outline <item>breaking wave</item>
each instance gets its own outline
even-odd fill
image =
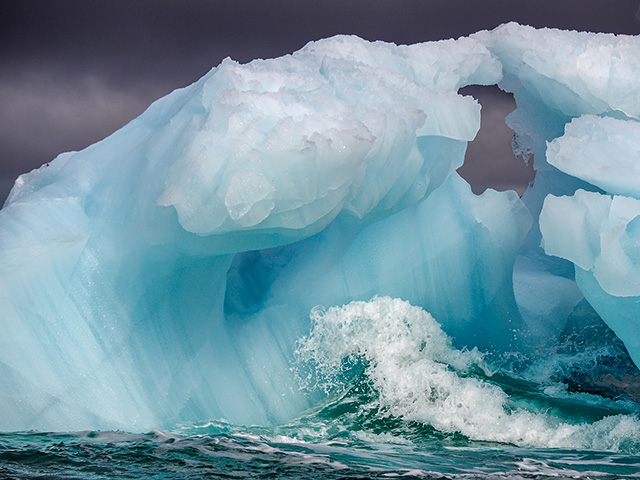
[[[627,402],[618,402],[595,395],[555,390],[548,385],[540,385],[508,373],[493,370],[478,350],[457,350],[431,314],[402,300],[376,296],[371,302],[353,302],[342,307],[316,308],[312,313],[313,328],[310,335],[300,341],[297,353],[305,381],[310,388],[321,388],[329,392],[351,392],[339,402],[344,410],[348,395],[368,390],[368,399],[360,398],[354,411],[359,418],[367,418],[366,412],[375,412],[375,419],[427,426],[444,435],[461,435],[470,440],[501,443],[529,447],[562,447],[640,453],[640,422],[636,409]]]

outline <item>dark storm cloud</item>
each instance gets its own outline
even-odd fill
[[[489,87],[472,86],[461,89],[460,93],[464,95],[470,95],[477,99],[482,106],[481,117],[481,127],[475,139],[468,144],[464,165],[457,172],[471,183],[474,193],[479,194],[488,188],[492,188],[500,190],[515,190],[521,195],[534,176],[532,164],[522,158],[517,158],[513,155],[511,145],[513,137],[513,131],[505,124],[505,119],[516,107],[513,96],[502,91],[494,86]]]
[[[156,89],[150,88],[143,92],[134,88],[124,89],[107,84],[101,76],[82,72],[72,76],[50,69],[30,65],[16,68],[7,75],[0,76],[0,103],[4,112],[0,117],[0,143],[7,158],[20,162],[26,162],[31,158],[47,159],[64,150],[78,149],[96,141],[107,132],[113,131],[143,110],[152,98],[162,93]],[[1,162],[0,173],[7,173],[9,167],[8,162]]]
[[[62,151],[79,149],[99,140],[140,113],[152,101],[176,88],[193,82],[227,56],[245,63],[256,57],[269,58],[296,51],[309,41],[341,33],[355,34],[367,39],[409,43],[462,36],[512,20],[538,27],[545,26],[580,30],[640,34],[640,22],[637,17],[640,0],[485,0],[329,0],[312,2],[300,0],[247,1],[241,0],[142,1],[94,0],[3,0],[0,4],[0,197],[5,198],[7,187],[18,174],[50,160]]]

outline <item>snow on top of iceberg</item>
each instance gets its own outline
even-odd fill
[[[411,204],[421,198],[432,185],[424,167],[424,152],[420,152],[417,137],[438,136],[459,140],[472,140],[479,127],[479,105],[471,98],[457,95],[456,90],[467,82],[494,83],[500,78],[500,66],[484,46],[469,39],[408,47],[378,42],[371,44],[356,37],[339,36],[311,43],[292,55],[270,60],[257,60],[243,66],[227,59],[194,87],[193,99],[169,121],[174,122],[189,111],[189,124],[180,136],[187,141],[170,170],[164,190],[158,200],[159,205],[175,207],[184,229],[202,235],[245,228],[276,229],[302,229],[314,224],[325,225],[342,210],[360,219],[371,212],[393,209],[398,203]],[[461,165],[452,165],[444,168],[451,171]]]
[[[501,65],[484,44],[468,37],[408,45],[398,45],[381,41],[369,42],[354,36],[338,35],[328,39],[324,39],[309,43],[295,55],[305,52],[321,57],[342,58],[349,61],[378,68],[382,68],[403,76],[424,87],[438,92],[455,91],[469,84],[489,85],[495,83],[500,79]]]
[[[462,162],[462,155],[444,156],[425,139],[439,137],[463,152],[464,142],[473,139],[480,126],[480,105],[472,98],[457,94],[457,88],[470,83],[496,83],[501,77],[500,64],[481,43],[468,38],[410,46],[401,46],[380,42],[370,43],[354,36],[341,36],[310,43],[293,55],[241,64],[228,58],[193,85],[176,91],[157,101],[137,119],[103,141],[80,152],[58,157],[50,166],[21,177],[11,193],[7,205],[47,188],[49,196],[70,194],[89,199],[101,190],[100,215],[109,216],[125,207],[121,194],[134,195],[139,222],[158,214],[155,210],[166,207],[176,211],[182,229],[203,236],[252,231],[258,236],[270,236],[272,244],[286,243],[318,232],[340,214],[356,219],[381,217],[415,203],[440,185]]]
[[[577,116],[587,113],[599,114],[610,112],[617,112],[631,118],[640,119],[640,83],[637,78],[640,67],[640,37],[608,34],[599,34],[551,29],[539,29],[510,23],[501,26],[490,32],[480,32],[471,37],[484,43],[500,60],[506,73],[516,77],[530,92],[537,93],[539,100],[569,116]],[[503,85],[509,89],[510,78],[505,78]]]

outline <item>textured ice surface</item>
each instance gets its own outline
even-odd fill
[[[291,367],[296,341],[310,331],[309,311],[317,304],[330,306],[382,295],[404,298],[432,313],[457,347],[477,347],[492,353],[516,351],[529,354],[558,336],[574,306],[593,289],[588,278],[574,282],[572,261],[599,263],[592,236],[609,224],[591,214],[579,232],[580,260],[573,253],[545,255],[536,223],[546,194],[571,195],[579,188],[597,189],[545,163],[546,143],[562,135],[572,116],[607,114],[624,123],[638,116],[637,39],[533,29],[512,24],[467,38],[404,47],[343,36],[314,42],[293,55],[241,65],[228,59],[194,84],[160,99],[138,118],[109,137],[82,151],[62,154],[48,165],[19,178],[0,215],[0,430],[115,428],[145,430],[193,420],[220,419],[247,424],[280,423],[298,414],[318,399],[301,391]],[[460,86],[495,83],[514,94],[519,108],[508,120],[516,134],[515,151],[534,154],[538,179],[522,200],[513,192],[488,191],[477,197],[456,172],[480,124],[480,107],[474,99],[456,94]],[[572,250],[561,238],[572,224],[561,219],[581,206],[560,202],[544,244]],[[593,304],[631,349],[631,331],[604,294],[606,309]],[[623,270],[607,265],[602,270],[615,279]],[[635,222],[630,218],[627,237],[635,238]],[[626,173],[611,175],[621,185]]]
[[[514,152],[533,158],[536,175],[535,182],[522,197],[532,215],[534,224],[523,244],[514,268],[514,291],[523,318],[531,327],[531,333],[543,339],[561,332],[568,315],[581,298],[574,280],[574,267],[559,258],[547,256],[539,247],[543,240],[537,222],[544,203],[549,205],[547,219],[556,218],[555,226],[542,217],[540,224],[546,223],[544,247],[564,243],[565,250],[572,250],[570,256],[559,256],[574,261],[599,239],[589,236],[595,231],[584,231],[595,213],[586,207],[579,212],[575,211],[579,203],[544,202],[550,194],[558,197],[571,195],[578,189],[597,191],[599,186],[611,193],[632,194],[634,181],[634,160],[638,155],[637,139],[640,111],[639,56],[632,52],[640,51],[640,38],[636,37],[561,31],[548,29],[537,30],[511,23],[500,27],[491,32],[480,32],[471,37],[481,40],[502,63],[504,75],[499,84],[503,89],[513,92],[518,108],[507,119],[507,124],[515,131]],[[622,263],[619,257],[617,263],[600,268],[614,273]],[[611,326],[617,322],[610,314],[602,317]],[[620,334],[630,350],[633,338]],[[630,272],[627,264],[619,274],[623,276]],[[637,364],[640,359],[640,350],[633,355]],[[601,265],[612,259],[602,257]]]
[[[638,264],[640,249],[640,200],[628,197],[603,195],[598,193],[578,190],[572,197],[547,197],[540,221],[544,237],[544,246],[547,253],[568,259],[583,270],[591,270],[604,290],[615,296],[640,296],[640,272]]]
[[[545,253],[570,260],[575,264],[577,281],[586,298],[624,342],[636,364],[640,364],[640,264],[640,196],[637,192],[636,164],[640,154],[637,145],[637,135],[640,131],[638,122],[586,116],[581,117],[567,125],[566,134],[550,144],[547,154],[549,162],[588,181],[608,193],[578,190],[571,196],[547,196],[540,218]],[[623,133],[631,133],[628,138]]]
[[[518,80],[511,88],[520,85],[545,105],[567,116],[577,116],[589,113],[596,114],[615,113],[638,119],[640,115],[640,86],[637,81],[640,59],[637,54],[640,47],[640,38],[613,34],[589,34],[581,32],[546,29],[537,30],[511,22],[490,32],[481,32],[471,36],[481,41],[498,57],[504,68],[505,76],[504,84]]]
[[[549,196],[545,199],[540,221],[545,252],[569,260],[575,264],[577,282],[588,301],[623,341],[635,363],[640,364],[640,259],[640,196],[638,164],[640,157],[640,123],[634,106],[640,104],[632,86],[627,86],[629,102],[624,112],[634,118],[616,118],[586,114],[573,119],[566,126],[563,134],[549,143],[546,156],[548,162],[564,172],[587,182],[582,188],[594,191],[577,190],[573,195]],[[623,83],[630,76],[625,67],[611,72],[610,87],[615,94],[623,95]]]
[[[547,161],[564,172],[581,179],[611,194],[630,196],[640,198],[640,122],[623,120],[607,117],[600,117],[593,115],[584,115],[574,119],[566,126],[564,135],[551,141],[547,151]]]

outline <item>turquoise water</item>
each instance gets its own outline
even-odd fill
[[[426,312],[395,300],[380,299],[373,302],[314,312],[314,327],[310,335],[299,342],[297,367],[301,386],[311,394],[326,393],[323,401],[288,424],[268,427],[236,426],[220,421],[205,420],[144,433],[97,431],[50,433],[32,431],[0,434],[0,479],[141,479],[260,478],[323,479],[424,478],[617,479],[640,478],[640,375],[621,344],[599,319],[570,323],[556,345],[532,359],[506,354],[489,358],[476,351],[458,350]]]
[[[606,479],[640,478],[640,434],[638,430],[637,409],[629,400],[596,399],[592,394],[585,400],[550,397],[530,383],[502,376],[500,380],[503,386],[510,384],[511,398],[527,399],[533,409],[540,411],[543,405],[546,411],[572,418],[576,424],[591,425],[603,418],[627,419],[629,424],[614,434],[608,450],[580,448],[542,448],[470,439],[459,433],[444,433],[427,424],[405,420],[389,414],[365,375],[361,373],[339,393],[290,424],[277,427],[239,427],[220,422],[203,422],[177,426],[169,431],[156,431],[140,434],[118,431],[58,433],[25,432],[0,434],[0,479],[85,479],[156,478],[160,479],[237,478],[311,478],[334,479],[361,478],[521,478],[525,479],[600,478]]]
[[[94,432],[54,433],[25,432],[0,435],[0,479],[109,479],[132,478],[185,479],[210,478],[311,478],[334,479],[359,478],[515,478],[531,479],[561,478],[640,478],[640,438],[625,438],[617,447],[617,451],[602,451],[574,448],[531,448],[493,442],[473,441],[460,434],[444,434],[427,425],[387,416],[372,405],[371,392],[363,393],[361,384],[292,424],[275,428],[241,428],[218,422],[207,422],[178,427],[172,432],[155,431],[142,434],[119,432]]]
[[[321,442],[306,442],[289,437],[251,433],[233,433],[178,435],[158,432],[136,435],[119,432],[85,432],[72,434],[49,434],[29,433],[0,436],[0,477],[28,479],[102,479],[135,478],[187,479],[208,478],[322,478],[326,479],[367,478],[522,478],[530,479],[560,478],[639,478],[638,457],[627,454],[580,450],[530,449],[468,442],[461,438],[437,442],[418,443],[393,441],[383,436],[354,441],[337,440]]]

